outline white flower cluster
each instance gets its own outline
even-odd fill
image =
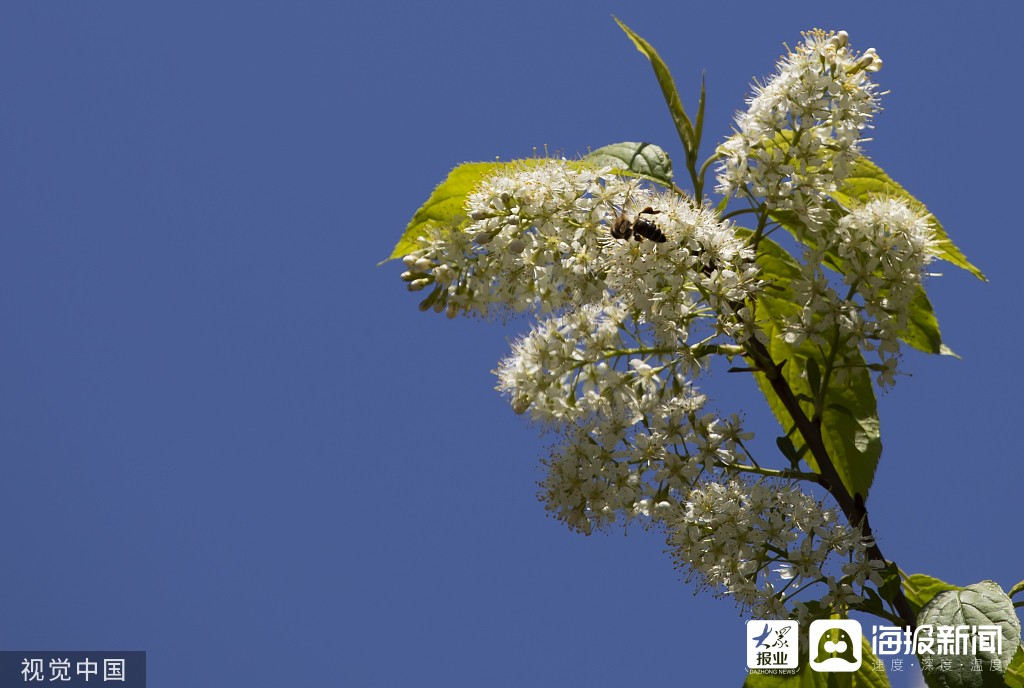
[[[868,73],[880,70],[882,62],[872,48],[860,56],[850,50],[846,32],[832,33],[815,30],[803,34],[805,41],[780,60],[776,74],[762,86],[755,86],[755,94],[749,99],[747,111],[736,116],[737,132],[718,148],[722,161],[718,173],[718,190],[727,195],[742,193],[765,199],[769,209],[800,207],[813,204],[819,194],[833,190],[846,175],[850,163],[857,153],[862,132],[878,109],[876,87],[868,77]]]
[[[705,399],[690,386],[706,358],[719,345],[732,346],[752,331],[743,303],[761,288],[751,251],[731,227],[686,197],[656,192],[612,172],[556,159],[506,167],[483,181],[466,202],[467,225],[436,228],[419,240],[422,247],[405,258],[410,289],[434,288],[424,304],[453,315],[535,310],[543,317],[498,366],[498,389],[508,395],[515,411],[529,415],[561,437],[548,460],[549,476],[540,486],[548,509],[571,527],[587,532],[642,515],[649,516],[679,500],[702,470],[716,470],[733,463],[741,433],[737,421],[722,420],[704,410]],[[659,240],[612,236],[613,228],[631,227],[640,215],[661,234]]]
[[[936,256],[936,241],[930,215],[911,209],[905,201],[894,199],[877,199],[854,208],[832,225],[825,249],[808,249],[802,269],[802,279],[790,285],[801,310],[787,321],[785,336],[790,343],[798,344],[806,338],[824,347],[832,337],[841,345],[849,343],[865,351],[875,351],[881,363],[878,381],[883,387],[894,384],[900,346],[898,337],[907,327],[912,302],[921,284],[925,266]],[[845,294],[841,296],[829,281],[822,265],[826,252],[842,261]]]
[[[423,306],[447,311],[449,315],[531,310],[547,313],[598,301],[611,291],[626,306],[651,309],[648,315],[663,322],[683,322],[692,318],[693,294],[704,294],[714,306],[725,300],[741,301],[759,285],[751,254],[727,223],[720,223],[709,210],[697,206],[689,199],[653,192],[606,170],[560,160],[540,160],[511,166],[484,180],[466,202],[466,214],[471,221],[465,226],[434,226],[419,240],[422,247],[403,258],[408,271],[402,275],[413,291],[434,286]],[[667,242],[613,240],[608,232],[622,213],[635,215],[649,206],[659,228],[668,238]]]
[[[687,578],[711,589],[717,594],[731,596],[740,607],[760,618],[784,617],[793,612],[805,615],[807,607],[793,596],[815,585],[828,587],[820,602],[830,607],[844,609],[863,598],[854,591],[854,586],[863,587],[868,580],[878,585],[882,582],[878,570],[882,564],[866,559],[866,542],[860,532],[844,523],[838,514],[793,486],[759,483],[750,484],[734,479],[725,482],[705,482],[694,487],[685,503],[671,512],[666,519],[669,529],[669,542],[678,565],[687,572]],[[845,557],[849,562],[842,567],[843,576],[837,577],[835,567],[828,564],[830,557]]]
[[[447,309],[450,318],[462,312],[486,315],[492,311],[536,309],[542,312],[557,311],[577,299],[594,300],[604,291],[597,277],[601,229],[615,202],[623,203],[627,189],[625,183],[608,184],[598,169],[555,161],[545,161],[539,164],[522,165],[485,179],[467,201],[465,213],[473,221],[467,226],[434,226],[419,240],[422,248],[403,258],[409,272],[403,275],[414,291],[434,284],[433,292],[423,303],[439,311]]]
[[[629,321],[625,309],[608,301],[544,320],[513,346],[512,354],[502,361],[497,372],[500,390],[510,395],[515,411],[530,411],[533,418],[561,435],[547,462],[549,473],[541,485],[546,508],[573,528],[587,533],[614,523],[619,517],[658,516],[651,510],[666,509],[687,493],[701,471],[717,470],[737,463],[738,443],[750,436],[742,433],[737,419],[724,420],[704,410],[706,398],[694,390],[687,380],[699,370],[700,354],[684,346],[678,349],[643,348],[645,327]]]
[[[844,260],[845,281],[863,301],[863,310],[850,312],[841,330],[855,335],[862,348],[870,350],[876,341],[879,355],[887,365],[879,381],[890,386],[894,381],[891,375],[899,349],[898,335],[907,327],[911,303],[921,283],[924,268],[936,255],[935,232],[929,215],[912,210],[905,202],[888,199],[877,199],[853,210],[841,219],[836,230],[838,255]]]
[[[934,234],[928,216],[899,199],[877,199],[853,208],[843,208],[829,197],[846,178],[864,132],[878,108],[878,93],[868,76],[883,64],[873,48],[860,55],[850,49],[846,32],[828,33],[818,30],[804,33],[804,42],[780,61],[776,75],[755,91],[747,111],[737,116],[737,131],[720,147],[719,190],[727,194],[738,194],[770,211],[786,211],[798,221],[789,224],[804,247],[800,278],[786,285],[796,309],[786,317],[785,338],[795,346],[807,339],[836,353],[836,384],[840,384],[854,362],[852,352],[876,352],[879,385],[894,384],[899,350],[898,336],[906,329],[912,300],[921,282],[924,267],[935,255]],[[842,271],[846,283],[840,286],[830,270]]]
[[[533,160],[496,166],[467,197],[463,215],[427,229],[404,262],[409,290],[430,290],[420,306],[449,314],[494,315],[531,311],[540,319],[498,365],[498,387],[514,408],[556,435],[540,487],[547,510],[574,529],[587,533],[637,519],[666,526],[677,563],[701,583],[763,617],[808,613],[797,596],[811,587],[822,589],[822,604],[843,610],[862,599],[854,588],[881,584],[878,562],[869,560],[861,531],[786,480],[798,472],[760,468],[748,453],[739,419],[716,415],[693,385],[712,354],[740,355],[752,337],[765,338],[748,308],[781,301],[784,338],[796,346],[807,340],[830,348],[830,384],[840,384],[849,351],[875,350],[882,361],[882,383],[891,383],[898,346],[924,267],[936,252],[929,218],[898,200],[880,199],[846,210],[831,198],[846,178],[879,102],[870,74],[882,66],[873,49],[858,55],[849,48],[846,34],[814,31],[780,62],[777,74],[759,88],[737,120],[737,132],[720,147],[719,191],[749,200],[761,221],[753,237],[762,237],[767,220],[791,215],[804,251],[800,275],[768,293],[747,238],[709,209],[683,194],[659,192],[611,170],[563,160]],[[826,270],[841,271],[847,281],[841,288]],[[746,482],[740,475],[757,475],[759,482]],[[829,558],[846,558],[842,568]]]

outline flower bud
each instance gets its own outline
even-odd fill
[[[872,58],[870,63],[864,68],[870,72],[879,72],[883,65],[883,61],[877,54],[874,48],[869,48],[865,53],[865,57],[869,56]]]
[[[436,300],[437,302],[441,289],[437,288],[422,301],[420,303],[418,307],[420,311],[425,311],[431,307]]]
[[[848,71],[852,73],[862,70],[870,72],[879,72],[883,64],[882,60],[877,54],[874,48],[869,48]]]
[[[424,280],[429,283],[434,281],[434,277],[430,273],[422,272],[406,271],[401,274],[401,279],[406,282],[411,282],[422,281]]]
[[[522,239],[517,237],[513,239],[509,242],[507,247],[509,251],[515,254],[521,254],[525,249],[526,244]]]

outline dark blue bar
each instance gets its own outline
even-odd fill
[[[30,688],[34,686],[45,686],[53,688],[146,688],[146,651],[89,651],[19,650],[15,651],[0,651],[0,688]]]

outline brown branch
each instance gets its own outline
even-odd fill
[[[836,501],[852,526],[859,526],[864,536],[870,544],[866,550],[871,560],[889,563],[882,553],[872,533],[862,495],[851,495],[842,481],[830,458],[821,434],[820,419],[816,422],[809,419],[781,371],[786,362],[776,363],[767,348],[753,336],[747,341],[747,354],[763,373],[774,391],[794,422],[816,462],[821,476],[820,482]],[[916,625],[916,616],[900,587],[891,602],[902,620],[913,629]]]

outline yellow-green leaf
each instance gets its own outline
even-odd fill
[[[902,584],[905,596],[916,613],[938,593],[951,590],[961,590],[961,586],[950,584],[936,578],[922,574],[912,574],[904,577]]]
[[[1004,681],[1009,688],[1024,688],[1024,646],[1018,646],[1015,655],[1006,670],[1004,676]]]
[[[885,173],[882,169],[866,157],[860,156],[850,166],[849,174],[838,191],[831,194],[837,201],[847,206],[865,203],[876,197],[900,198],[909,202],[912,207],[928,212],[925,206]],[[933,217],[933,224],[939,244],[938,257],[971,273],[980,279],[985,280],[985,276],[977,267],[970,263],[957,246],[953,243],[940,223]]]
[[[842,385],[829,384],[822,413],[821,433],[825,448],[841,480],[850,494],[868,495],[881,454],[880,426],[872,381],[864,360],[858,352],[848,352],[845,357],[852,367]],[[808,359],[821,357],[817,347],[807,340],[797,348],[785,342],[782,336],[781,323],[790,304],[772,299],[761,299],[758,314],[767,316],[759,325],[769,339],[768,348],[775,362],[785,362],[782,374],[798,398],[811,397],[812,391],[804,374]],[[764,374],[756,373],[756,380],[784,431],[789,432],[793,421]],[[808,452],[803,457],[814,471],[820,470],[813,456]],[[813,413],[813,406],[809,401],[801,404],[809,419]]]
[[[542,164],[548,159],[544,158],[531,158],[502,162],[466,162],[454,168],[440,185],[436,187],[427,200],[415,213],[390,255],[385,261],[404,256],[417,248],[417,238],[424,235],[426,228],[431,225],[458,228],[467,221],[464,208],[468,196],[484,178],[491,176],[502,170]]]
[[[464,205],[467,197],[483,177],[493,172],[502,163],[482,162],[461,164],[452,170],[444,181],[436,188],[423,205],[415,213],[387,260],[403,257],[417,248],[416,239],[423,235],[426,228],[431,225],[457,225],[465,220]]]
[[[898,336],[904,342],[925,353],[947,355],[958,357],[954,352],[942,343],[940,328],[931,303],[923,287],[919,285],[915,288],[914,296],[910,304],[907,326]]]
[[[853,673],[852,688],[889,688],[890,684],[884,667],[876,663],[876,658],[866,637],[862,636],[862,666],[858,671]]]

